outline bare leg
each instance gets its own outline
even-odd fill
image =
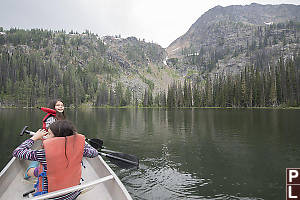
[[[37,161],[31,161],[26,171],[25,172],[24,179],[27,179],[25,180],[29,179],[29,178],[34,176],[34,171],[37,166],[38,168],[39,162]]]
[[[34,177],[34,172],[35,168],[31,168],[27,171],[27,175],[31,177]]]

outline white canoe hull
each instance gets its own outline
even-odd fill
[[[78,186],[77,186],[63,190],[57,191],[41,196],[34,198],[30,198],[35,200],[42,199],[52,197],[66,193],[72,191],[79,189],[83,189],[82,194],[76,199],[83,200],[91,200],[95,199],[108,200],[130,200],[132,199],[123,184],[112,170],[102,158],[100,156],[93,158],[83,158],[83,163],[86,168],[82,167],[82,177],[84,181]],[[33,183],[23,179],[25,171],[28,167],[29,161],[21,160],[13,158],[11,160],[0,173],[0,200],[17,199],[24,199],[23,194],[33,189]]]

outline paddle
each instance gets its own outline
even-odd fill
[[[137,157],[133,155],[123,153],[110,150],[104,148],[102,140],[95,138],[91,138],[93,139],[87,139],[88,143],[93,147],[98,150],[99,154],[108,158],[115,164],[119,166],[119,167],[126,168],[132,167],[131,165],[136,166],[138,167],[139,163],[139,161]],[[129,165],[125,165],[128,164],[130,164]],[[122,162],[117,162],[120,161]],[[124,162],[126,163],[121,163]],[[104,152],[106,153],[103,153]]]
[[[104,149],[103,145],[103,141],[99,139],[94,138],[92,139],[87,139],[87,140],[91,146],[98,150],[98,152],[99,154],[108,158],[115,164],[123,168],[128,168],[134,166],[139,166],[139,161],[137,157],[132,155],[126,154],[121,152],[111,151],[113,150]],[[23,136],[24,134],[25,133],[30,135],[34,135],[36,133],[28,130],[27,131],[28,126],[25,126],[20,133],[20,136]]]
[[[24,126],[24,127],[20,133],[20,136],[23,136],[24,134],[25,133],[30,135],[34,135],[36,133],[28,130],[27,131],[28,126]]]

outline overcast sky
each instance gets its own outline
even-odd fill
[[[225,6],[232,5],[245,5],[254,2],[262,4],[279,4],[283,3],[300,5],[300,0],[226,0],[0,0],[0,25],[6,29],[13,27],[28,29],[35,28],[41,28],[55,30],[65,29],[68,33],[71,30],[81,32],[88,30],[101,36],[108,35],[121,35],[121,37],[135,36],[135,37],[159,44],[164,47],[166,47],[177,38],[185,33],[189,28],[203,13],[217,5]]]

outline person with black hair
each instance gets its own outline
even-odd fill
[[[32,176],[38,177],[38,182],[35,186],[36,190],[35,196],[59,190],[80,184],[81,174],[81,165],[82,157],[87,157],[92,158],[98,156],[98,151],[85,142],[85,137],[77,132],[72,122],[65,120],[58,120],[49,126],[48,132],[42,129],[38,130],[35,135],[25,141],[18,147],[14,150],[13,155],[14,156],[21,159],[25,159],[39,162],[39,167],[28,173]],[[34,142],[43,138],[45,135],[48,139],[42,140],[44,149],[36,150],[30,149]],[[59,199],[76,199],[79,195],[81,191],[75,191],[56,198]]]
[[[42,123],[43,123],[42,128],[47,132],[50,125],[56,121],[57,120],[62,120],[66,118],[65,116],[64,109],[64,105],[62,101],[58,99],[54,99],[49,101],[49,108],[43,107],[36,107],[47,113],[47,115],[43,118]],[[28,174],[33,174],[29,172],[33,170],[40,164],[36,161],[31,161],[24,175],[24,179],[28,180],[31,176]]]
[[[58,99],[54,99],[49,102],[49,108],[43,107],[37,107],[48,114],[43,118],[42,122],[43,124],[43,129],[47,131],[47,130],[51,124],[57,120],[62,120],[66,118],[65,116],[64,109],[64,105],[62,101]]]

